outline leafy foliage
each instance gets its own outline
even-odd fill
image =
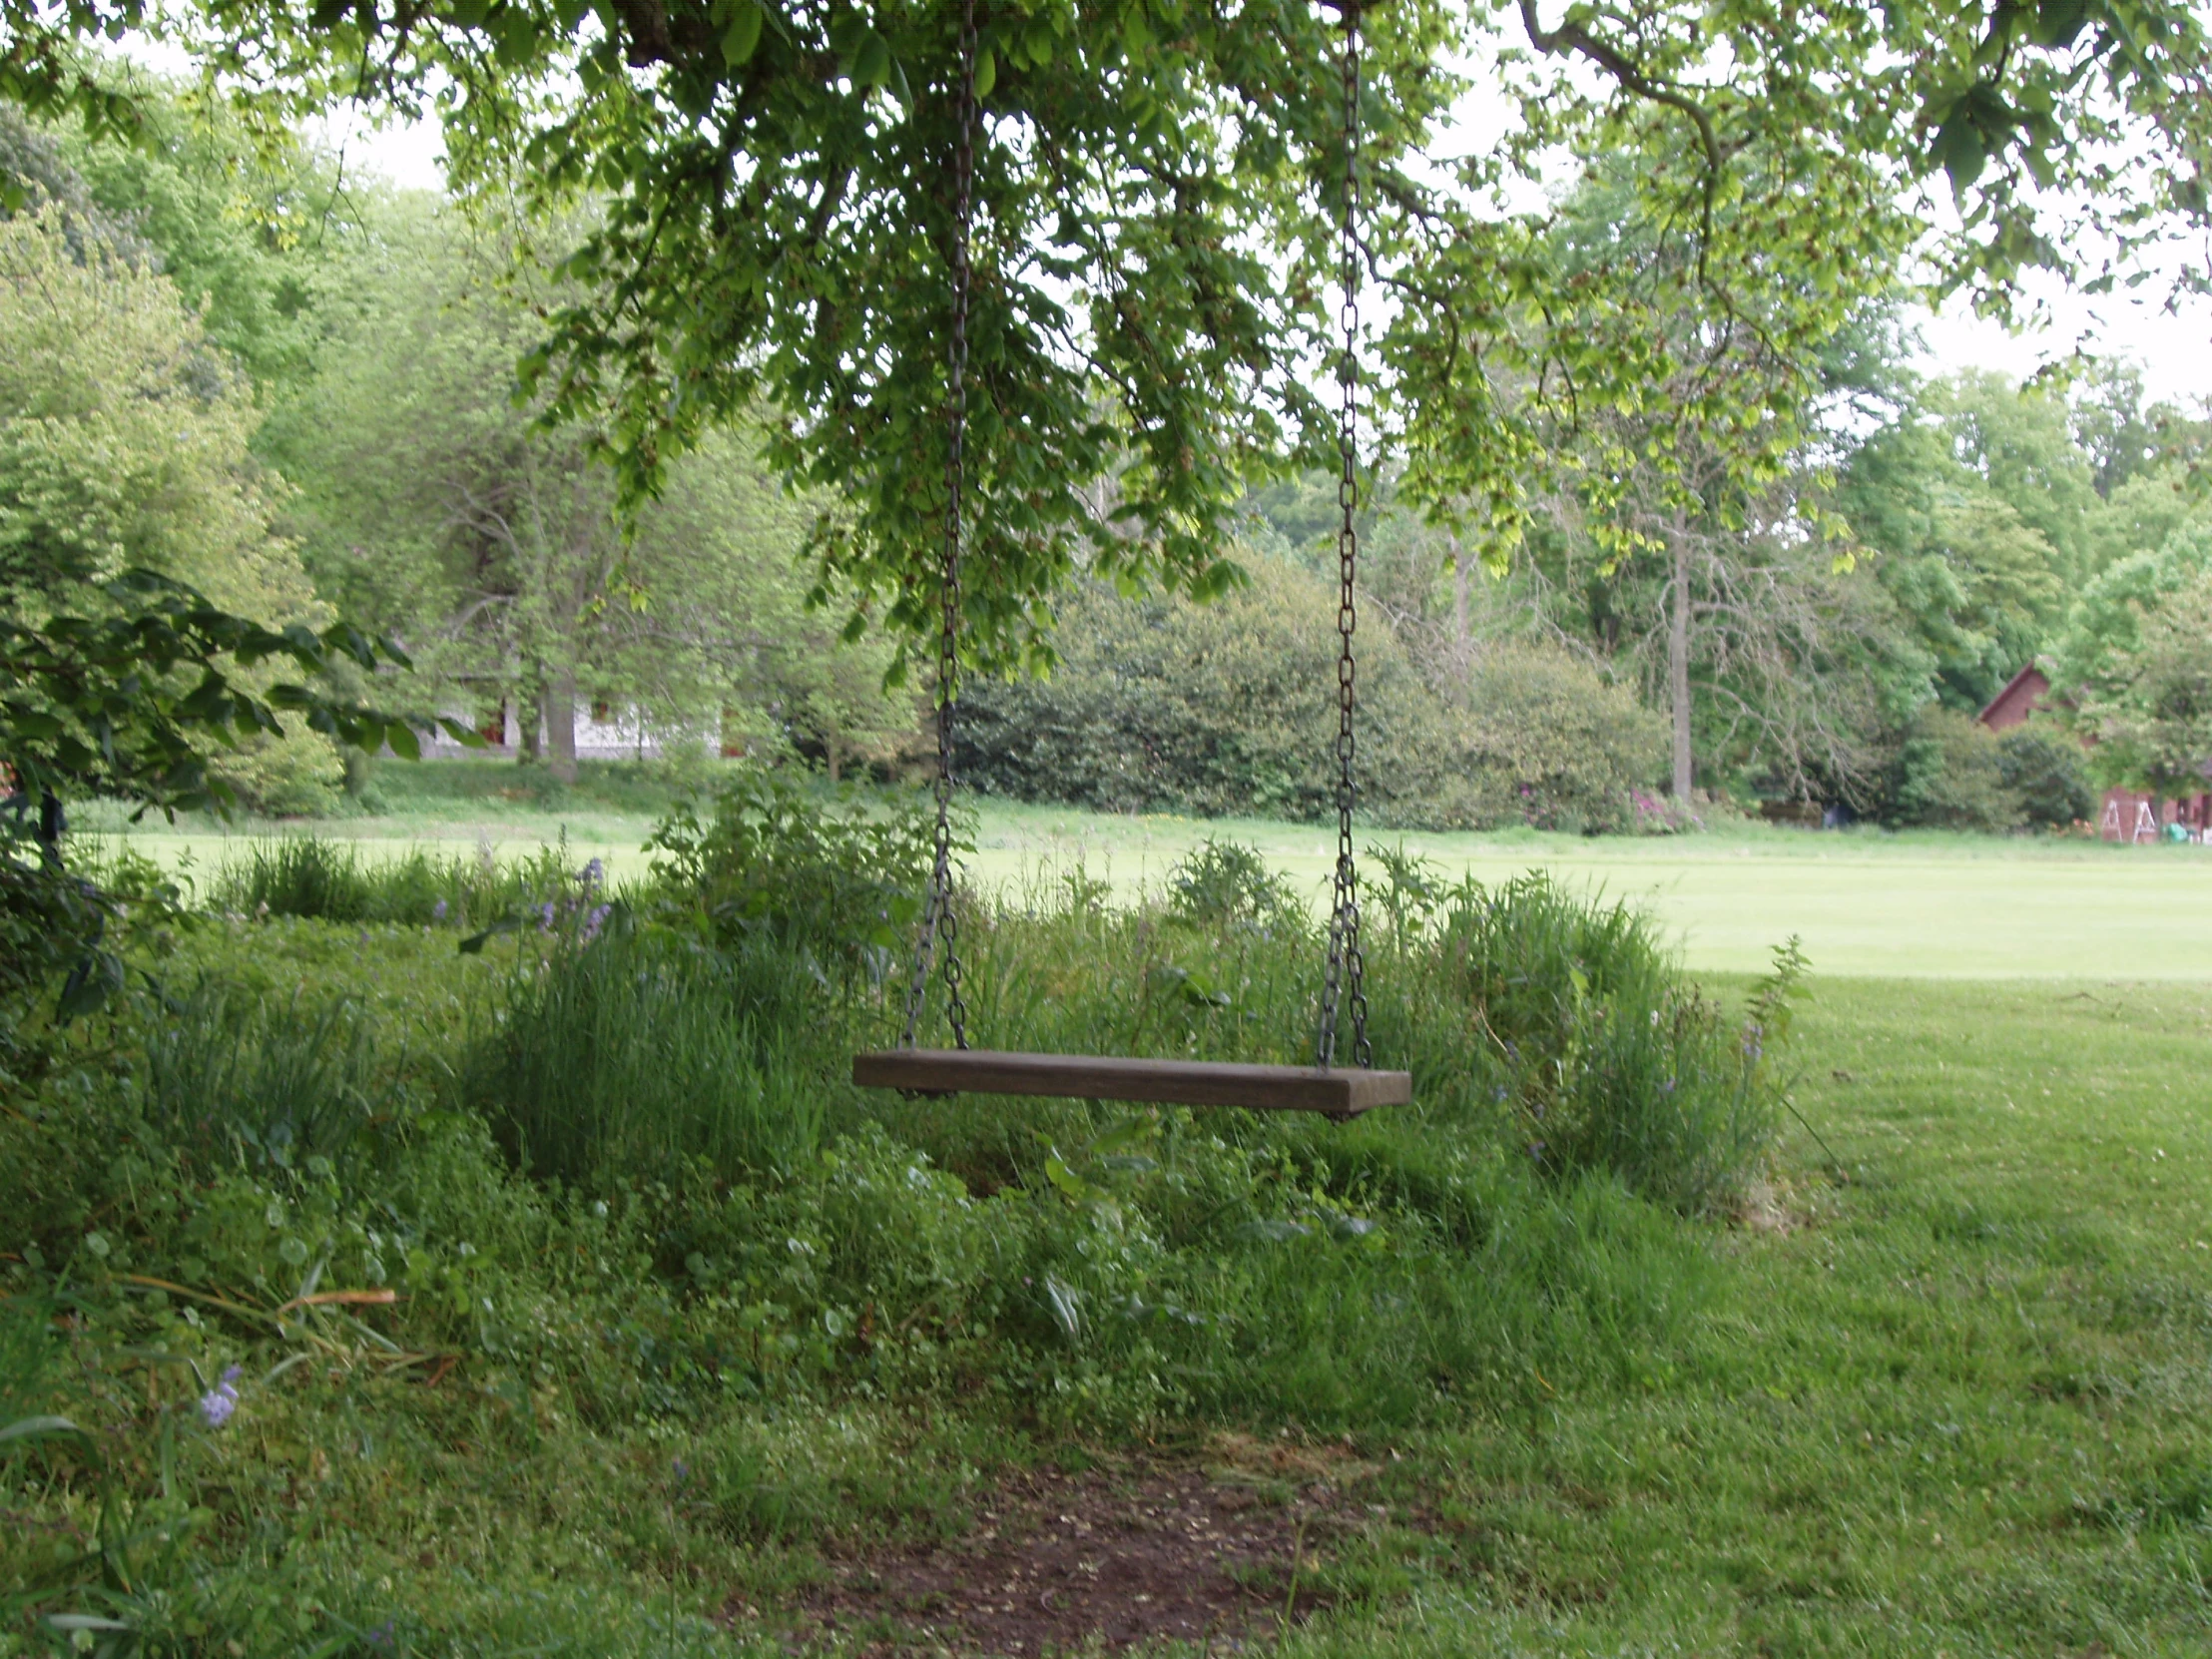
[[[2079,743],[2054,721],[2045,719],[2014,728],[1999,735],[1997,747],[2000,781],[2018,802],[2022,818],[2030,826],[2061,830],[2094,819],[2098,799],[2090,784]]]
[[[2017,827],[2023,818],[2020,797],[2008,786],[1997,737],[1962,712],[1932,704],[1916,717],[1899,749],[1890,785],[1890,808],[1896,822],[1908,825],[1998,832]]]
[[[1298,900],[1285,878],[1270,868],[1258,850],[1237,841],[1210,837],[1169,869],[1166,886],[1166,908],[1172,918],[1196,925],[1218,927],[1235,923],[1279,925],[1300,914]]]
[[[1497,394],[1500,379],[1568,389],[1583,406],[1639,403],[1658,382],[1606,280],[1561,283],[1528,259],[1530,223],[1491,206],[1498,186],[1557,152],[1622,156],[1655,221],[1695,226],[1691,277],[1721,315],[1749,320],[1792,348],[1819,337],[1934,216],[1891,211],[1913,180],[1943,171],[1961,211],[1934,244],[1945,280],[2004,294],[2029,266],[2075,267],[2077,249],[2100,244],[2047,205],[2070,200],[2126,253],[2204,205],[2188,166],[2119,169],[2106,159],[2132,143],[2185,159],[2204,148],[2202,20],[2174,0],[2115,0],[2091,9],[1844,7],[1816,34],[1761,6],[1689,7],[1650,1],[1616,18],[1417,5],[1374,9],[1363,110],[1369,265],[1400,301],[1382,342],[1420,501],[1442,514],[1493,519],[1505,546],[1548,470],[1539,427]],[[581,14],[546,1],[337,10],[284,0],[207,0],[176,26],[206,62],[280,111],[348,92],[415,110],[437,85],[469,89],[445,105],[457,177],[492,195],[519,188],[556,212],[597,191],[607,211],[552,252],[581,289],[533,360],[562,412],[613,413],[607,442],[635,497],[707,426],[766,403],[785,412],[779,467],[853,502],[851,523],[824,525],[818,543],[837,583],[908,629],[926,623],[940,487],[945,246],[962,38],[953,8],[846,10],[698,0]],[[972,316],[970,474],[983,481],[967,612],[979,661],[997,665],[1034,643],[1044,600],[1084,556],[1105,574],[1218,592],[1220,533],[1250,471],[1316,452],[1328,433],[1301,366],[1324,337],[1341,126],[1328,18],[1305,5],[1214,15],[1151,1],[1106,12],[1054,2],[982,16],[975,54],[979,297]],[[136,113],[68,55],[70,42],[145,22],[132,0],[18,18],[23,40],[1,92],[124,125]],[[1409,164],[1458,93],[1466,61],[1490,62],[1518,126],[1446,178]]]
[[[1447,805],[1442,822],[1482,828],[1519,824],[1578,832],[1616,831],[1634,827],[1633,793],[1654,782],[1661,770],[1661,724],[1626,688],[1607,684],[1586,661],[1562,651],[1510,641],[1490,644],[1445,691],[1447,719],[1457,752],[1451,778],[1440,787]]]
[[[342,623],[316,634],[296,625],[279,633],[211,607],[199,592],[151,572],[133,571],[104,586],[107,615],[55,615],[35,624],[0,617],[0,746],[25,791],[75,797],[104,792],[172,809],[227,804],[236,799],[232,786],[211,771],[200,736],[227,742],[247,734],[283,734],[278,711],[301,714],[309,728],[370,752],[387,745],[406,758],[420,753],[413,723],[296,683],[278,683],[262,696],[230,678],[225,663],[247,668],[277,659],[316,675],[344,659],[372,672],[381,661],[403,668],[408,660],[391,641],[372,641]],[[482,741],[442,716],[419,724],[440,727],[457,741]]]
[[[1212,817],[1251,813],[1309,820],[1323,816],[1333,799],[1330,756],[1337,719],[1334,611],[1326,588],[1282,561],[1258,557],[1238,591],[1209,606],[1160,598],[1128,600],[1095,583],[1069,594],[1061,615],[1062,666],[1047,680],[972,681],[965,687],[955,730],[957,775],[972,786],[1019,797],[1048,796],[1114,811],[1175,811]],[[1362,640],[1360,781],[1366,809],[1391,818],[1419,815],[1443,766],[1440,711],[1386,630],[1372,623]]]
[[[748,939],[765,940],[830,965],[853,968],[901,948],[919,914],[933,859],[933,822],[920,806],[904,799],[883,803],[849,791],[825,795],[782,773],[746,768],[718,790],[705,823],[691,804],[682,804],[654,830],[655,870],[674,910],[727,950]]]

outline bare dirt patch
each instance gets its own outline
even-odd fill
[[[1328,1599],[1314,1581],[1326,1544],[1365,1524],[1371,1513],[1353,1490],[1373,1469],[1342,1452],[1222,1436],[1198,1464],[1157,1462],[1065,1473],[1049,1468],[1009,1476],[980,1501],[971,1533],[955,1542],[865,1554],[833,1562],[831,1579],[803,1597],[796,1636],[802,1647],[838,1638],[879,1656],[915,1652],[1039,1656],[1068,1651],[1122,1651],[1162,1642],[1188,1642],[1232,1654],[1275,1634],[1286,1616],[1301,1620]]]

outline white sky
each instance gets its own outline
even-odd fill
[[[2212,396],[2212,300],[2197,298],[2173,314],[2163,309],[2165,286],[2154,279],[2136,290],[2093,296],[2067,294],[2053,281],[2030,290],[2051,312],[2048,326],[2016,335],[1958,305],[1923,317],[1924,368],[1933,374],[1964,367],[1989,368],[2021,379],[2079,349],[2131,358],[2142,368],[2149,398],[2192,406]],[[442,143],[434,121],[372,129],[341,114],[327,119],[323,134],[334,147],[342,145],[349,165],[378,173],[402,188],[443,191]]]

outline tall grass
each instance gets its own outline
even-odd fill
[[[464,1085],[519,1165],[534,1175],[590,1186],[635,1175],[665,1174],[696,1158],[726,1172],[778,1169],[817,1150],[828,1122],[826,1070],[840,1055],[830,1003],[794,954],[762,943],[722,953],[624,927],[587,946],[562,948],[547,960],[524,959],[510,983],[497,1030],[477,1046]]]
[[[679,1229],[689,1273],[833,1332],[864,1318],[912,1340],[871,1346],[871,1376],[964,1353],[1048,1412],[1086,1421],[1202,1411],[1336,1424],[1418,1421],[1461,1393],[1521,1388],[1532,1375],[1623,1370],[1700,1298],[1702,1249],[1668,1214],[1723,1202],[1765,1142],[1777,1096],[1764,1045],[1780,990],[1739,1019],[1700,995],[1632,909],[1581,902],[1536,876],[1488,889],[1386,861],[1371,924],[1370,990],[1378,1061],[1413,1070],[1416,1103],[1341,1126],[1292,1114],[1142,1109],[1073,1100],[864,1096],[846,1080],[851,1048],[895,1039],[901,979],[838,971],[836,952],[779,926],[699,929],[676,904],[592,942],[522,956],[499,1018],[463,1068],[468,1092],[521,1169],[593,1192],[728,1182],[750,1195],[737,1209],[693,1211]],[[1321,942],[1301,912],[1262,888],[1266,870],[1210,846],[1160,906],[1110,910],[1093,882],[1040,883],[1013,904],[962,904],[970,1040],[991,1047],[1308,1062],[1321,989]]]
[[[342,998],[266,1003],[212,980],[170,1000],[147,1024],[138,1086],[140,1115],[148,1126],[200,1168],[235,1161],[256,1169],[314,1170],[349,1176],[367,1127],[395,1122],[405,1115],[405,1095],[389,1056],[380,1052],[376,1026],[357,1004]]]
[[[577,891],[581,876],[564,846],[547,846],[520,860],[498,861],[486,847],[475,854],[439,854],[417,847],[389,857],[364,857],[352,843],[311,836],[280,836],[256,841],[221,866],[208,884],[207,903],[216,910],[248,915],[278,915],[352,923],[366,922],[483,927]]]

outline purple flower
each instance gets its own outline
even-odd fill
[[[364,1639],[367,1645],[377,1648],[391,1648],[394,1644],[394,1634],[393,1621],[388,1619],[367,1633]]]
[[[602,859],[595,856],[587,862],[580,874],[580,879],[588,890],[595,891],[604,880],[604,867]]]
[[[439,898],[433,908],[433,919],[442,922],[448,915],[448,902],[443,898]]]
[[[540,912],[540,932],[549,932],[554,921],[556,910],[555,904],[551,901],[547,901],[542,906]]]
[[[234,1365],[225,1371],[217,1386],[203,1395],[198,1405],[204,1420],[210,1428],[220,1429],[230,1420],[237,1408],[239,1397],[236,1384],[241,1373],[241,1367]]]
[[[611,911],[611,905],[603,903],[592,909],[588,914],[578,936],[579,943],[587,945],[595,939]]]

